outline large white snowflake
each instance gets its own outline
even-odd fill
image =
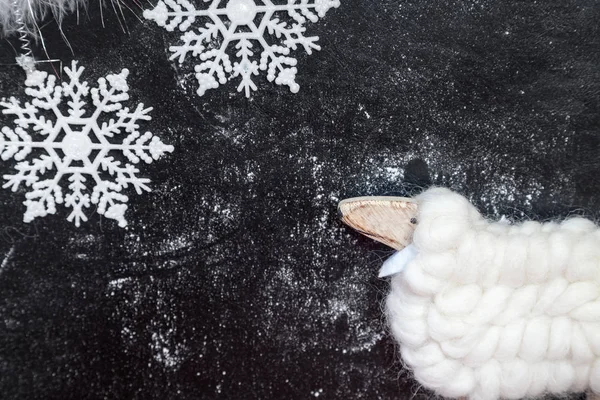
[[[316,43],[319,37],[304,37],[306,21],[316,22],[325,15],[328,10],[341,4],[338,0],[201,0],[205,3],[210,3],[207,8],[199,10],[188,0],[161,0],[154,9],[144,11],[144,18],[153,20],[159,25],[171,32],[176,28],[185,33],[181,36],[182,44],[169,47],[172,53],[170,60],[177,59],[182,64],[188,55],[199,58],[201,62],[195,66],[196,77],[199,84],[198,95],[203,96],[208,89],[214,89],[227,82],[229,78],[240,77],[239,91],[244,90],[247,98],[257,87],[251,78],[262,70],[267,70],[267,79],[279,85],[288,85],[293,93],[298,93],[299,87],[295,80],[297,71],[295,58],[289,57],[290,51],[302,46],[308,54],[321,49]],[[226,51],[236,41],[234,55],[237,60],[232,63]],[[259,61],[253,60],[255,43],[263,49]],[[197,18],[206,22],[204,26],[196,28],[194,24]],[[287,15],[294,22],[290,24],[279,19]],[[268,39],[277,39],[275,44],[269,44]]]
[[[149,113],[153,108],[145,108],[141,102],[133,112],[121,104],[129,99],[127,82],[128,70],[98,79],[98,87],[90,89],[86,81],[80,81],[84,67],[78,67],[74,60],[71,67],[64,68],[68,81],[57,84],[55,76],[35,70],[27,74],[25,93],[33,99],[23,104],[14,97],[0,99],[3,114],[14,115],[15,128],[4,126],[0,131],[0,155],[4,161],[12,158],[18,162],[15,167],[16,173],[3,175],[6,182],[3,187],[17,191],[21,184],[30,189],[26,194],[24,221],[29,222],[38,217],[56,213],[56,203],[73,209],[67,219],[80,226],[81,221],[87,221],[84,209],[96,204],[98,213],[118,221],[120,227],[127,225],[124,215],[127,208],[128,197],[120,192],[131,184],[138,194],[149,190],[149,179],[137,177],[139,170],[134,166],[141,160],[149,163],[174,149],[149,132],[140,135],[138,122],[142,120],[151,120]],[[131,162],[123,164],[110,154],[119,152]],[[93,108],[89,113],[86,107],[86,98],[90,92]],[[60,185],[64,177],[68,180],[66,195]],[[88,179],[93,186],[91,193],[88,187]]]

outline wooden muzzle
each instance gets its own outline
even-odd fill
[[[360,197],[343,200],[339,204],[338,209],[343,222],[366,236],[385,244],[397,250],[401,250],[412,242],[412,236],[417,223],[417,204],[413,199],[401,197]]]

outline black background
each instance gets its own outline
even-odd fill
[[[175,152],[141,169],[154,191],[140,196],[131,191],[126,229],[88,209],[89,221],[78,228],[66,221],[66,209],[28,224],[22,223],[24,191],[0,190],[0,397],[7,399],[313,399],[406,399],[430,396],[402,368],[379,308],[388,284],[376,278],[378,266],[391,251],[341,226],[335,210],[339,199],[361,195],[407,195],[433,184],[448,186],[468,196],[489,218],[561,218],[573,212],[596,218],[600,209],[600,2],[596,0],[564,1],[504,1],[347,0],[316,24],[308,24],[308,35],[318,35],[323,50],[308,56],[297,50],[299,94],[258,77],[259,91],[248,101],[233,82],[198,98],[192,65],[168,62],[168,45],[177,44],[179,36],[126,12],[127,33],[123,32],[111,7],[105,8],[103,23],[97,2],[92,0],[87,11],[68,17],[63,26],[74,56],[53,22],[42,29],[49,55],[69,65],[73,57],[86,67],[84,76],[92,86],[99,77],[128,68],[131,102],[154,107],[151,121],[142,126],[175,147]],[[0,66],[0,95],[24,99],[24,73],[18,66]],[[13,64],[15,53],[7,41],[0,43],[0,63]],[[14,160],[0,162],[2,174],[12,171]],[[0,127],[13,121],[0,114]]]

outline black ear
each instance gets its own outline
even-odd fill
[[[343,222],[366,236],[385,244],[397,250],[401,250],[412,242],[412,237],[417,221],[417,203],[410,198],[396,197],[361,197],[343,200],[339,204],[338,209]]]
[[[413,188],[419,188],[423,190],[431,186],[432,182],[428,166],[424,160],[420,159],[413,159],[406,164],[404,175],[404,185]]]

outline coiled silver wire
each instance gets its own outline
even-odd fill
[[[29,38],[29,34],[20,8],[19,7],[18,0],[13,0],[12,3],[14,13],[17,26],[17,31],[20,43],[21,43],[20,47],[22,52],[16,59],[17,64],[21,66],[26,72],[28,74],[32,73],[35,69],[35,61],[33,57],[33,52],[31,46],[31,42]]]
[[[24,21],[23,16],[18,4],[18,0],[13,0],[12,4],[14,8],[14,13],[17,26],[17,30],[19,38],[21,45],[22,55],[28,57],[32,57],[33,53],[31,47],[31,43],[29,37],[26,25]]]

